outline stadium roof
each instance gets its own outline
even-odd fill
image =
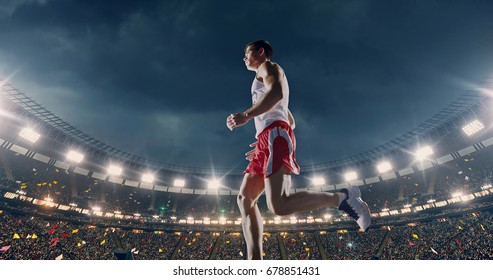
[[[487,101],[488,97],[477,91],[471,91],[462,96],[425,122],[408,132],[384,144],[365,152],[353,155],[343,159],[303,166],[304,170],[315,171],[341,168],[347,166],[361,167],[367,165],[383,158],[396,157],[411,149],[418,143],[425,142],[435,142],[445,136],[458,131],[458,127],[462,125],[472,117],[478,116],[490,109],[490,105]],[[159,170],[178,172],[209,174],[216,172],[223,172],[231,174],[241,174],[241,170],[212,170],[208,168],[196,168],[155,161],[131,154],[108,145],[92,137],[69,124],[20,91],[8,82],[2,83],[1,95],[11,101],[19,110],[14,110],[19,116],[27,118],[32,122],[44,125],[50,129],[46,134],[62,144],[76,144],[95,159],[105,159],[110,158],[114,160],[128,163],[138,166],[145,166]]]

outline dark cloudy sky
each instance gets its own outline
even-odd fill
[[[297,120],[298,162],[302,165],[326,162],[363,152],[387,142],[407,132],[434,115],[458,97],[490,77],[493,72],[493,1],[455,0],[372,1],[366,0],[342,1],[197,1],[92,1],[58,0],[0,0],[0,76],[9,78],[13,85],[64,120],[100,141],[133,154],[167,163],[197,167],[230,167],[243,168],[246,164],[243,155],[254,140],[253,122],[231,133],[225,125],[226,115],[247,109],[251,105],[250,88],[254,75],[246,69],[242,60],[244,44],[260,38],[269,40],[275,49],[274,58],[286,71],[291,90],[290,108]]]

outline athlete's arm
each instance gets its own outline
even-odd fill
[[[282,83],[283,73],[281,69],[269,61],[267,61],[260,65],[258,69],[257,76],[261,78],[266,88],[266,92],[263,97],[250,108],[242,113],[231,114],[227,120],[227,125],[231,130],[236,127],[246,124],[249,120],[270,110],[283,98]]]
[[[262,114],[270,110],[283,98],[282,83],[283,74],[280,68],[269,61],[268,61],[259,66],[257,76],[261,78],[266,88],[266,92],[262,98],[255,104],[244,112],[245,116],[250,119]]]

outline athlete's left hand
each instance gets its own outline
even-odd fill
[[[246,153],[245,152],[246,160],[251,161],[253,158],[254,157],[256,148],[255,148],[251,150]],[[250,144],[249,146],[252,147],[256,147],[258,141],[255,142]]]

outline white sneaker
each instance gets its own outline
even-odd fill
[[[354,219],[355,219],[357,223],[363,232],[370,226],[371,222],[370,210],[366,202],[361,199],[361,192],[358,187],[352,186],[347,188],[341,189],[341,192],[346,194],[346,199],[341,202],[338,209],[345,212]]]

